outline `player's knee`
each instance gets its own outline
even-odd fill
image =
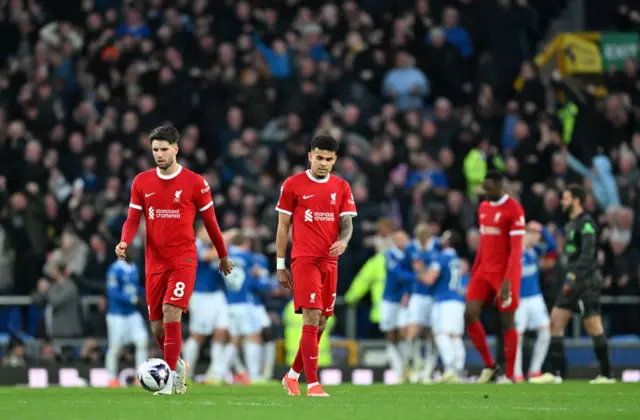
[[[503,326],[504,330],[513,329],[515,328],[515,319],[514,312],[501,312],[500,314],[500,318],[502,326]]]
[[[309,325],[318,327],[320,323],[321,315],[322,311],[318,309],[309,309],[303,308],[302,312],[303,316],[303,325]]]
[[[215,329],[213,336],[213,340],[214,342],[223,343],[227,342],[229,339],[229,335],[227,330],[225,329],[217,329],[216,331]]]
[[[202,345],[203,344],[205,340],[205,336],[198,334],[192,334],[190,338],[192,339],[200,345]]]
[[[163,323],[181,322],[182,313],[183,309],[179,307],[167,304],[162,306],[163,314]]]
[[[476,322],[480,320],[480,313],[475,310],[475,309],[471,307],[466,307],[464,315],[464,319],[466,324],[470,324]]]
[[[583,323],[586,331],[591,337],[599,336],[604,334],[604,330],[601,317],[599,316],[591,316],[584,319]]]
[[[262,329],[261,333],[263,342],[266,343],[273,341],[275,339],[275,335],[272,327],[268,327],[263,329]]]

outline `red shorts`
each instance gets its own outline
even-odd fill
[[[511,302],[505,302],[509,304],[504,307],[499,298],[499,292],[502,281],[504,280],[502,276],[486,273],[477,273],[471,278],[468,286],[466,300],[469,301],[483,301],[489,303],[497,302],[497,307],[500,312],[515,312],[519,304],[520,280],[511,280]]]
[[[150,273],[146,275],[146,280],[145,289],[150,321],[159,320],[163,320],[163,313],[162,308],[163,304],[167,304],[182,308],[185,313],[187,309],[189,300],[193,291],[195,284],[196,271],[197,267],[184,265],[176,267],[160,273]]]
[[[338,268],[336,263],[329,262],[311,258],[297,258],[292,261],[291,268],[293,280],[293,287],[294,305],[296,313],[301,313],[303,308],[310,309],[321,309],[323,316],[333,316],[337,293],[337,288]]]

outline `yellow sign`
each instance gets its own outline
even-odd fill
[[[596,74],[602,72],[602,57],[600,53],[600,47],[595,43],[578,36],[569,34],[562,35],[561,47],[558,52],[559,63],[562,69],[564,74]]]

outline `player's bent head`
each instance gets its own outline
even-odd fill
[[[586,193],[583,187],[579,185],[575,184],[570,184],[567,188],[563,193],[563,197],[568,196],[570,201],[577,201],[579,205],[583,205],[585,201],[586,197]]]
[[[239,231],[231,240],[231,244],[238,247],[245,247],[250,250],[251,244],[251,237],[246,234],[245,232]]]
[[[424,222],[421,222],[415,227],[414,232],[414,236],[418,238],[419,240],[424,241],[428,240],[430,238],[431,234],[430,228],[428,224]]]
[[[379,234],[383,236],[387,236],[393,232],[395,228],[395,224],[393,220],[390,218],[385,218],[387,217],[380,219],[379,219],[376,224],[377,230]]]
[[[398,248],[403,250],[408,246],[410,239],[408,234],[402,230],[399,230],[394,232],[392,238],[394,245]]]
[[[456,249],[459,247],[462,242],[461,237],[456,231],[451,230],[447,230],[441,235],[442,246],[445,247]]]
[[[484,192],[488,199],[492,200],[496,200],[502,197],[504,193],[504,178],[503,174],[497,171],[488,171],[484,178],[482,185]]]
[[[321,178],[325,178],[331,171],[336,161],[336,154],[339,146],[337,140],[331,136],[327,135],[319,135],[313,138],[308,156],[311,166],[311,172],[314,177]]]

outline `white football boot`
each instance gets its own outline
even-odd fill
[[[171,371],[168,379],[166,384],[164,388],[154,393],[153,395],[172,395],[176,394],[174,385],[176,381],[176,373],[177,372]]]

